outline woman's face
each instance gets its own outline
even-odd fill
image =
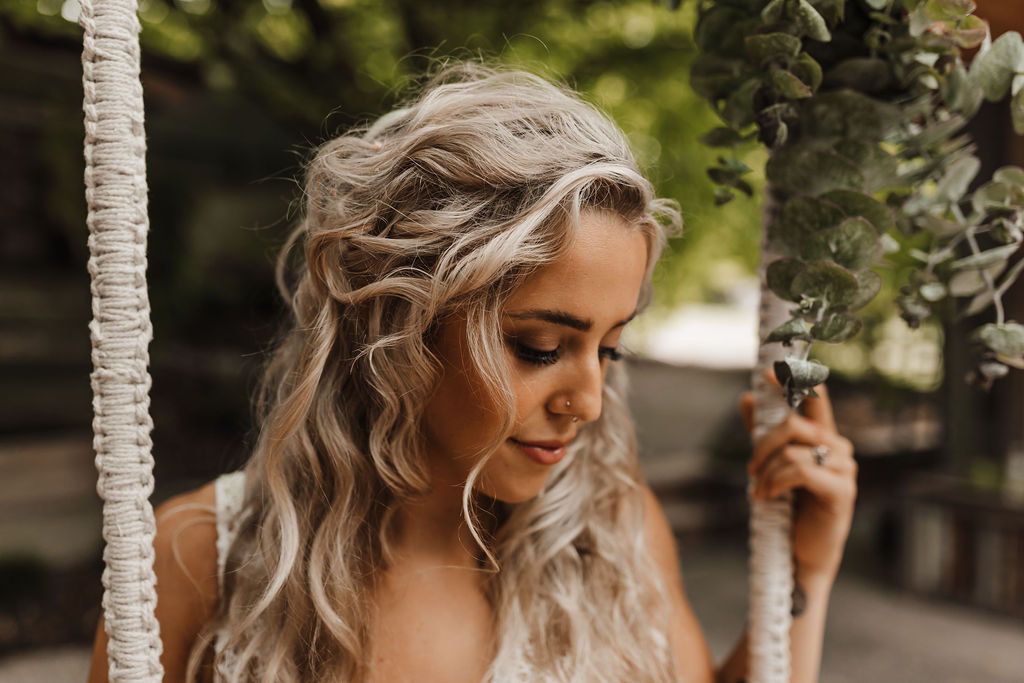
[[[620,335],[626,322],[634,315],[647,264],[647,245],[641,231],[610,213],[585,212],[572,242],[561,259],[533,273],[508,299],[501,323],[511,386],[515,396],[515,423],[483,470],[475,488],[504,502],[520,502],[538,495],[553,465],[565,456],[565,448],[585,423],[596,420],[601,415],[602,389],[608,364],[617,358]],[[500,417],[483,381],[474,370],[465,336],[465,319],[454,319],[441,327],[436,351],[442,365],[441,378],[425,409],[425,439],[435,486],[460,486],[500,428]]]

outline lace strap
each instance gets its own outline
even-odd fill
[[[226,560],[228,550],[237,532],[237,518],[244,499],[245,471],[239,471],[219,476],[215,482],[215,495],[217,538],[218,586],[222,592]]]

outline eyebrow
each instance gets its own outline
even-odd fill
[[[568,327],[583,332],[589,332],[593,326],[593,322],[563,311],[544,309],[533,309],[509,314],[510,317],[517,320],[532,319]],[[613,325],[612,329],[624,326],[636,316],[636,310],[629,317]]]

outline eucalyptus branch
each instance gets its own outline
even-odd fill
[[[796,401],[826,369],[807,360],[808,348],[815,342],[840,343],[857,334],[863,325],[854,313],[879,292],[880,278],[872,270],[882,257],[881,236],[905,245],[910,256],[919,260],[896,299],[903,318],[913,329],[937,311],[936,303],[949,296],[972,297],[965,313],[973,315],[994,302],[997,330],[978,337],[985,370],[978,373],[982,385],[1011,365],[1024,367],[1024,327],[1005,322],[1001,295],[1022,271],[1016,267],[997,289],[994,278],[1024,241],[1024,169],[1003,168],[973,193],[968,192],[981,166],[963,129],[985,99],[996,101],[1010,95],[1015,130],[1024,131],[1024,40],[1013,32],[990,41],[987,23],[973,15],[972,0],[701,0],[695,38],[701,53],[690,76],[694,89],[709,100],[724,124],[702,137],[704,143],[731,150],[708,174],[717,185],[716,203],[730,202],[737,192],[752,193],[736,151],[754,137],[771,151],[766,174],[779,208],[766,228],[768,244],[784,258],[768,267],[768,287],[784,299],[801,304],[791,319],[769,334],[768,342],[805,342],[800,354],[787,358],[787,394]],[[969,69],[961,59],[961,49],[981,46]],[[981,232],[1004,244],[982,250],[976,236]],[[927,252],[917,250],[922,232],[929,235]],[[1020,358],[1009,353],[1020,341]]]
[[[996,324],[1001,326],[1004,322],[1004,312],[1001,299],[1001,295],[996,288],[991,276],[987,270],[983,269],[980,272],[987,289],[990,293],[996,310]],[[974,234],[975,230],[973,227],[966,229],[965,234],[971,249],[973,255],[980,257],[982,253]]]

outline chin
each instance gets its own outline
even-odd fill
[[[481,488],[482,492],[488,496],[503,503],[512,504],[522,503],[532,499],[541,493],[547,480],[546,477],[540,480],[516,482],[515,483],[504,481],[498,488],[491,487]]]

